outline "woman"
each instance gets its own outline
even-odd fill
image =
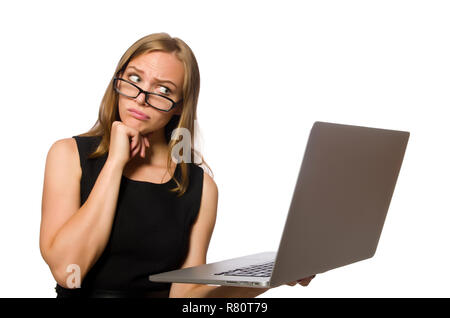
[[[200,84],[198,65],[190,48],[181,40],[162,32],[144,37],[132,45],[121,58],[101,103],[98,121],[88,133],[56,141],[48,151],[44,181],[40,243],[41,252],[57,283],[57,297],[255,297],[268,289],[218,287],[190,284],[164,284],[147,281],[150,274],[205,264],[207,251],[216,218],[218,191],[215,181],[194,162],[195,149],[191,145],[195,137],[194,123]],[[183,157],[189,159],[175,163],[171,156],[177,157],[177,142],[180,136],[174,128],[184,128],[191,133],[190,140],[183,135],[182,144],[190,148],[182,147]],[[300,281],[304,286],[310,282],[311,277]]]

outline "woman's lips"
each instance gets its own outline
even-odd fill
[[[138,119],[143,120],[148,120],[149,118],[148,116],[141,112],[137,110],[133,109],[129,108],[131,109],[128,109],[128,110],[132,116]]]

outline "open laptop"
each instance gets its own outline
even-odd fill
[[[176,270],[149,276],[149,280],[155,282],[172,282],[269,288],[281,285],[372,257],[375,253],[403,159],[409,137],[409,132],[319,122],[315,122],[311,130],[291,202],[278,251],[261,253],[184,269]]]

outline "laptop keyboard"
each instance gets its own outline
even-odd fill
[[[240,268],[220,273],[217,273],[213,275],[235,276],[259,277],[270,277],[273,269],[274,261],[271,261],[271,262]]]

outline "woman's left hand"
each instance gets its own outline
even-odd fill
[[[312,275],[312,276],[306,278],[300,279],[300,280],[289,283],[286,285],[293,286],[297,285],[297,283],[303,286],[304,287],[308,286],[311,281],[316,275]]]

